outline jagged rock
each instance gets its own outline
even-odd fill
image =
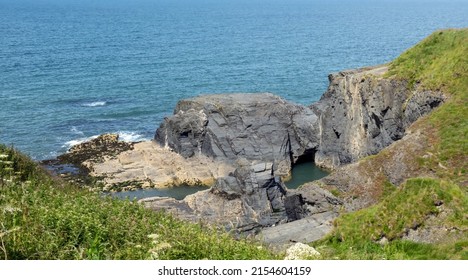
[[[103,161],[105,157],[110,157],[115,156],[121,152],[133,149],[133,143],[119,141],[119,134],[104,134],[95,138],[83,143],[74,146],[70,148],[68,152],[57,157],[58,161],[61,163],[74,164],[80,166],[86,161],[99,162]]]
[[[299,190],[295,190],[294,193],[298,193],[300,195],[304,205],[305,210],[309,216],[310,215],[326,212],[334,212],[338,213],[340,208],[344,203],[343,201],[335,196],[327,190],[322,188],[315,183],[311,182],[303,185]]]
[[[211,189],[188,196],[184,200],[188,205],[200,218],[213,223],[223,224],[230,229],[236,229],[240,231],[249,231],[258,228],[286,221],[287,217],[285,213],[284,204],[284,200],[286,193],[284,186],[280,180],[272,174],[272,169],[259,168],[260,165],[272,167],[272,163],[265,163],[250,165],[244,165],[249,161],[238,161],[238,166],[235,171],[228,176],[217,179],[215,183]]]
[[[287,196],[284,201],[284,205],[285,209],[288,219],[289,223],[291,221],[299,220],[305,216],[305,210],[302,206],[305,204],[302,195],[298,194],[294,194],[294,195]]]
[[[224,225],[232,230],[257,232],[262,228],[267,243],[296,241],[310,242],[321,238],[331,230],[333,221],[340,209],[355,210],[375,203],[382,190],[378,185],[386,180],[397,185],[414,173],[412,165],[407,163],[408,154],[412,151],[417,155],[421,149],[416,143],[425,138],[405,131],[412,123],[444,101],[443,93],[409,89],[406,81],[383,78],[388,67],[380,66],[330,74],[330,86],[320,101],[308,107],[293,104],[271,94],[225,94],[201,96],[179,101],[172,116],[166,118],[155,133],[155,141],[136,144],[122,144],[114,137],[106,136],[72,149],[64,158],[87,167],[93,176],[103,177],[107,184],[117,184],[128,181],[138,181],[150,186],[162,186],[182,184],[210,184],[212,189],[187,196],[181,203],[168,199],[143,202],[155,209],[179,209],[176,214],[190,220],[201,220]],[[299,190],[285,190],[280,178],[288,175],[293,163],[306,158],[314,161],[318,165],[337,170],[333,174],[317,182],[305,185]],[[407,149],[395,149],[385,161],[371,163],[364,161],[347,165],[399,142],[410,143]],[[341,193],[339,199],[325,189],[335,189]]]
[[[319,124],[320,138],[315,160],[318,165],[332,169],[341,165],[354,162],[363,157],[375,154],[395,141],[403,137],[407,128],[422,115],[426,114],[443,102],[445,98],[441,92],[410,90],[406,81],[383,78],[383,74],[387,71],[387,66],[378,66],[354,70],[344,71],[329,75],[330,85],[320,101],[310,106],[319,117]]]
[[[231,94],[207,95],[179,101],[174,111],[174,115],[165,119],[156,132],[155,139],[162,146],[171,148],[176,152],[187,158],[200,154],[203,154],[221,161],[234,161],[241,157],[245,158],[250,161],[274,162],[277,170],[285,169],[288,173],[292,162],[305,152],[316,149],[318,137],[314,127],[317,117],[309,108],[287,102],[281,98],[268,93],[263,94]]]

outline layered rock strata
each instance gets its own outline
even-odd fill
[[[277,174],[286,175],[299,156],[311,151],[318,146],[318,134],[315,125],[318,118],[309,108],[291,103],[269,93],[263,94],[229,94],[207,95],[179,101],[174,111],[174,115],[165,119],[156,132],[154,140],[162,146],[168,148],[187,158],[202,154],[219,161],[233,162],[240,158],[244,158],[250,161],[273,162]]]
[[[226,176],[235,169],[229,163],[217,162],[212,159],[202,155],[186,159],[176,153],[161,147],[157,144],[151,141],[132,144],[133,148],[111,157],[106,157],[105,160],[97,162],[93,161],[86,161],[82,163],[90,170],[90,175],[101,179],[105,186],[105,190],[128,190],[134,188],[164,188],[183,185],[190,185],[188,186],[201,185],[210,186],[215,182],[216,178]]]
[[[407,128],[420,117],[426,114],[443,102],[445,98],[441,92],[434,92],[415,89],[410,89],[405,80],[385,79],[383,75],[387,70],[386,66],[367,68],[340,72],[329,75],[329,87],[319,102],[309,106],[319,117],[318,123],[319,139],[315,160],[317,165],[333,169],[344,164],[352,163],[363,157],[375,154],[392,143],[402,138]]]

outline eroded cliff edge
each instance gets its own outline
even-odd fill
[[[384,78],[387,66],[379,66],[333,73],[329,77],[330,85],[320,101],[308,107],[291,103],[271,94],[229,94],[207,95],[179,101],[173,115],[166,118],[157,130],[153,142],[135,144],[133,148],[108,157],[98,162],[87,161],[86,166],[93,176],[100,177],[109,185],[139,181],[149,186],[156,187],[180,183],[195,184],[204,183],[211,186],[209,190],[196,193],[181,201],[168,198],[153,198],[141,201],[148,207],[155,209],[165,209],[185,219],[206,221],[244,232],[263,232],[266,242],[311,241],[321,238],[332,229],[332,221],[341,210],[356,210],[375,203],[376,181],[389,180],[393,182],[400,182],[412,175],[410,166],[404,166],[405,150],[417,149],[421,140],[418,133],[406,133],[412,123],[442,103],[446,99],[441,92],[420,91],[417,86],[409,86],[406,81]],[[319,181],[307,184],[298,190],[288,190],[280,179],[288,175],[293,165],[300,160],[313,160],[317,165],[334,170],[331,175]],[[379,172],[363,172],[363,162],[352,164],[364,157],[377,153],[397,141],[395,156],[382,164]]]
[[[320,117],[317,124],[319,133],[319,142],[315,156],[315,163],[320,166],[334,169],[344,164],[352,163],[363,157],[376,154],[384,148],[403,137],[408,127],[419,118],[441,104],[445,99],[444,93],[429,91],[419,90],[417,86],[411,88],[405,80],[388,79],[383,77],[387,70],[387,66],[373,67],[339,72],[329,75],[329,85],[328,89],[319,101],[309,107]]]

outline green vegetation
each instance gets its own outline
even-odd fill
[[[332,256],[346,258],[391,258],[395,259],[432,258],[440,259],[457,258],[468,258],[468,248],[463,249],[463,245],[468,246],[468,242],[453,241],[442,245],[419,244],[399,239],[410,231],[423,225],[430,216],[433,224],[442,225],[447,228],[460,229],[468,227],[468,221],[465,216],[468,209],[468,199],[457,185],[436,179],[410,179],[378,204],[362,210],[340,216],[335,222],[335,232],[325,240],[317,243],[318,247],[322,246],[325,252]],[[449,233],[442,229],[445,241],[451,238]],[[377,242],[385,239],[391,243],[381,245]],[[462,236],[466,239],[468,235],[466,233]],[[326,249],[327,243],[331,248]],[[454,236],[454,240],[460,237]]]
[[[468,259],[468,200],[467,196],[468,130],[468,29],[452,29],[435,32],[420,43],[404,53],[390,64],[386,78],[407,80],[410,90],[432,90],[441,91],[448,96],[446,102],[427,117],[421,119],[412,127],[424,132],[430,142],[427,150],[429,157],[423,158],[415,158],[413,164],[421,168],[421,173],[431,173],[439,178],[435,179],[412,178],[396,188],[385,183],[381,200],[378,204],[356,212],[342,215],[335,222],[335,229],[331,235],[313,244],[322,254],[322,258],[355,259]],[[441,230],[443,236],[437,244],[416,243],[402,239],[409,231],[428,226]],[[381,160],[385,158],[384,152],[365,160]]]
[[[468,226],[468,220],[463,219],[463,215],[468,208],[468,199],[457,185],[443,181],[432,179],[418,179],[409,180],[396,191],[395,191],[378,204],[363,210],[343,215],[335,221],[336,228],[335,237],[339,240],[361,241],[364,239],[379,240],[384,237],[391,240],[401,237],[406,232],[410,229],[415,229],[421,225],[430,215],[436,215],[444,209],[450,209],[450,213],[445,218],[442,224],[448,227],[452,227],[463,228]],[[360,221],[356,224],[352,221]]]
[[[457,176],[466,178],[468,159],[468,44],[468,29],[452,29],[439,31],[434,33],[417,45],[407,51],[390,64],[390,68],[387,75],[389,77],[408,80],[411,87],[416,86],[421,90],[438,90],[447,94],[449,98],[446,103],[429,116],[429,121],[424,121],[421,125],[426,129],[432,129],[435,134],[433,153],[438,157],[438,162],[442,162],[451,171],[453,179]],[[443,177],[450,174],[442,174]]]
[[[36,164],[13,149],[0,145],[0,257],[6,259],[274,259],[279,257],[259,245],[247,240],[235,240],[231,236],[200,224],[192,224],[180,221],[163,212],[156,212],[145,209],[135,202],[106,198],[63,182],[50,176]]]
[[[333,238],[329,238],[313,244],[318,251],[322,254],[320,259],[330,259],[353,260],[357,259],[364,260],[433,260],[468,259],[468,255],[466,248],[468,245],[468,241],[459,241],[447,245],[441,244],[436,245],[432,244],[419,243],[403,240],[396,240],[383,245],[370,241],[355,243],[357,242],[339,241]]]
[[[335,220],[335,229],[329,236],[312,244],[322,254],[321,258],[328,259],[463,259],[468,260],[468,198],[462,188],[454,183],[439,179],[419,178],[414,178],[407,181],[392,192],[384,196],[381,202],[373,206],[355,212],[344,214]],[[425,226],[433,227],[434,231],[429,233],[440,237],[440,242],[433,244],[417,243],[402,239],[407,233]]]

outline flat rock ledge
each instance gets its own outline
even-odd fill
[[[216,178],[226,176],[235,169],[233,166],[224,162],[218,162],[203,155],[201,155],[187,159],[172,151],[164,148],[152,141],[147,141],[134,144],[132,150],[125,151],[111,158],[108,158],[102,162],[97,162],[87,161],[83,163],[90,171],[90,175],[102,179],[107,188],[111,189],[115,186],[123,185],[127,184],[134,185],[144,188],[163,188],[184,185],[194,186],[199,185],[210,186],[214,183]]]

